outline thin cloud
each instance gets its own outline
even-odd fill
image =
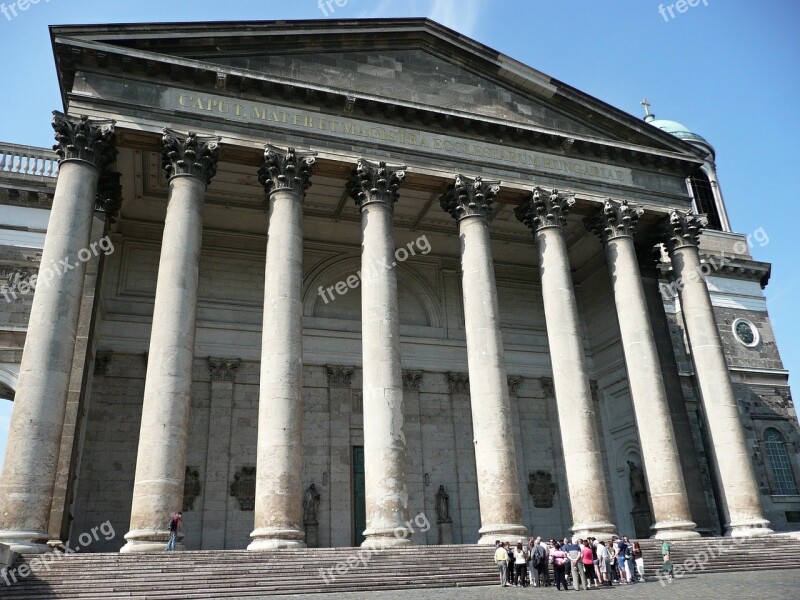
[[[357,15],[357,18],[375,18],[384,17],[390,12],[389,10],[393,0],[380,0],[380,2],[368,9],[361,12]]]
[[[462,0],[436,0],[428,15],[429,18],[461,33],[468,36],[474,36],[477,28],[483,2],[477,0],[466,2]]]

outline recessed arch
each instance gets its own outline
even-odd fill
[[[337,294],[335,290],[327,291],[343,282],[342,290],[348,280],[361,271],[361,256],[340,256],[321,261],[306,277],[303,306],[303,316],[308,317],[318,317],[354,321],[361,321],[361,299],[360,280],[352,287],[348,287],[344,294]],[[436,293],[422,276],[407,264],[401,263],[396,266],[399,300],[401,304],[400,317],[401,325],[441,327],[443,319]]]

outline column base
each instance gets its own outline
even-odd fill
[[[773,534],[775,532],[769,527],[770,523],[767,519],[752,519],[729,523],[726,526],[726,536],[747,538],[748,537],[759,537]]]
[[[652,538],[659,540],[669,540],[690,539],[701,538],[700,533],[696,531],[696,523],[689,521],[664,521],[653,524],[650,528],[656,531]]]
[[[120,553],[145,553],[166,552],[166,546],[169,540],[169,531],[163,530],[147,529],[149,530],[131,530],[124,536],[127,542],[120,550]],[[185,548],[182,542],[183,538],[183,534],[179,533],[175,551],[183,551]]]
[[[614,524],[607,522],[595,522],[591,523],[581,523],[575,524],[571,527],[574,537],[585,539],[589,537],[605,540],[616,534],[616,528]]]
[[[20,554],[24,553],[39,554],[47,553],[52,551],[52,547],[42,540],[49,540],[50,534],[45,532],[29,531],[0,530],[0,542],[9,546],[12,551]]]
[[[299,529],[289,528],[260,528],[253,531],[250,536],[253,540],[247,547],[248,550],[257,551],[274,550],[292,548],[306,548],[305,537],[305,533]]]
[[[394,528],[370,529],[365,530],[363,534],[365,538],[361,545],[362,548],[374,548],[376,549],[412,545],[411,539],[412,531],[406,527],[401,527]]]
[[[483,526],[479,531],[480,537],[477,543],[480,545],[494,545],[497,540],[516,544],[520,539],[527,540],[527,530],[522,524],[498,524]]]

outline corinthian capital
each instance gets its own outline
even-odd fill
[[[456,175],[454,184],[448,187],[447,191],[440,198],[441,207],[459,222],[466,217],[475,216],[486,218],[491,211],[491,205],[500,190],[500,181],[490,180],[484,180],[479,176],[473,179],[460,175]]]
[[[587,218],[584,222],[586,229],[596,234],[604,245],[610,240],[621,237],[633,238],[638,219],[645,212],[641,207],[629,204],[626,199],[619,202],[607,198],[602,209],[597,216]]]
[[[259,171],[259,180],[268,194],[281,190],[292,191],[302,196],[311,185],[311,178],[315,161],[316,152],[297,152],[294,148],[290,148],[285,152],[268,144],[265,148],[264,161]]]
[[[101,169],[113,162],[117,154],[114,128],[115,120],[90,120],[87,116],[71,117],[57,111],[53,111],[52,125],[56,142],[53,149],[59,157],[59,161],[70,160],[82,160],[90,163]]]
[[[219,136],[200,136],[192,132],[185,134],[169,129],[164,129],[163,141],[162,165],[168,178],[180,175],[187,175],[197,179],[208,185],[216,172],[219,152]]]
[[[531,196],[514,210],[516,218],[524,224],[534,233],[545,227],[558,227],[563,229],[569,209],[575,202],[574,198],[563,195],[554,189],[549,194],[537,186],[532,192]]]
[[[706,223],[702,220],[691,210],[686,211],[674,210],[670,214],[665,224],[664,239],[667,248],[670,253],[679,248],[687,246],[698,246],[700,242],[700,235],[705,227]]]
[[[208,362],[212,382],[213,381],[233,381],[237,370],[240,364],[240,359],[217,358],[209,357]]]
[[[399,197],[398,191],[405,174],[406,165],[388,165],[384,162],[374,163],[362,158],[357,161],[357,167],[354,171],[347,185],[347,192],[359,208],[363,209],[367,204],[378,202],[385,204],[391,208]]]

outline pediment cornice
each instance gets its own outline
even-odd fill
[[[52,27],[51,32],[63,100],[68,107],[76,73],[87,70],[136,80],[186,87],[202,91],[268,101],[278,101],[317,106],[329,112],[407,126],[414,124],[431,131],[479,135],[486,140],[520,145],[573,158],[597,159],[685,175],[696,169],[702,161],[696,148],[523,64],[426,19],[357,20],[332,23],[318,21],[164,24]],[[270,44],[292,44],[306,49],[313,39],[314,49],[371,47],[401,42],[405,47],[420,48],[470,69],[517,93],[551,104],[555,109],[595,128],[597,134],[578,134],[548,127],[361,92],[354,92],[312,82],[305,82],[214,63],[202,57],[212,51],[222,56],[251,51],[255,46],[267,51]]]

